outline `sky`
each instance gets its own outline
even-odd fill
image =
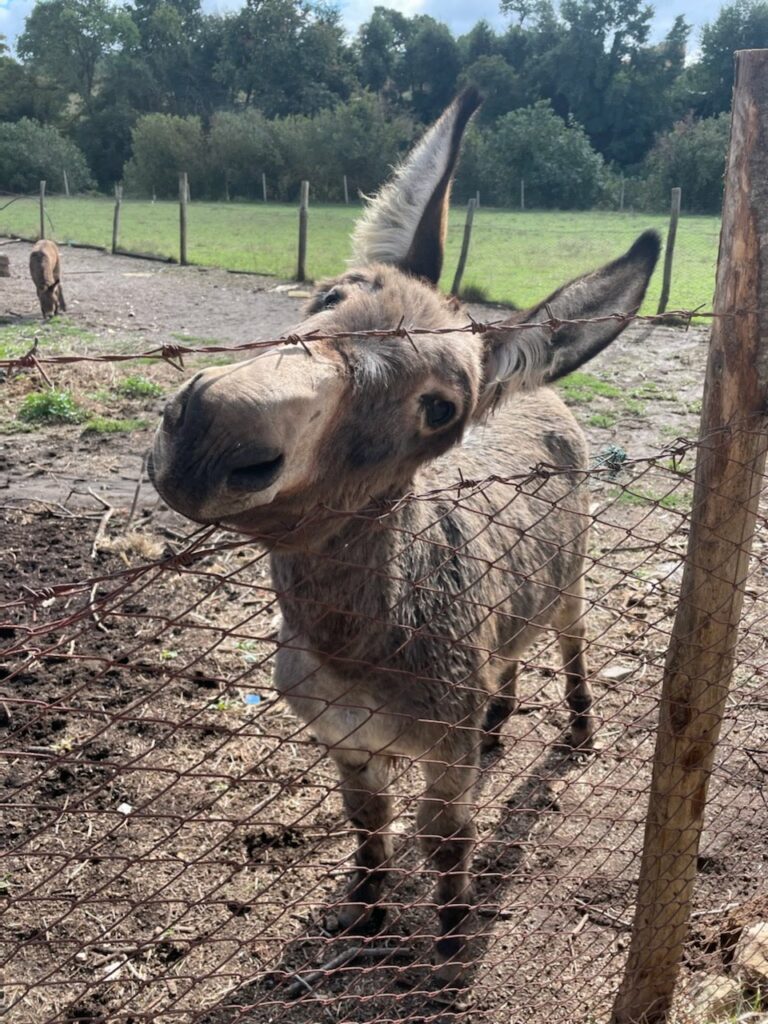
[[[351,33],[369,18],[376,3],[396,9],[409,16],[419,13],[428,14],[448,24],[456,36],[464,34],[479,20],[484,18],[497,29],[503,29],[508,21],[500,15],[498,0],[337,0],[346,26]],[[684,14],[694,28],[690,43],[694,49],[698,41],[698,30],[701,25],[713,19],[722,5],[722,0],[658,0],[655,4],[654,38],[661,38],[671,26],[677,14]],[[12,46],[16,37],[23,29],[25,19],[35,0],[0,0],[0,35],[5,35]],[[210,12],[219,12],[239,8],[242,4],[241,0],[203,0],[203,8]]]

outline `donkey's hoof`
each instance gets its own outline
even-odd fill
[[[326,915],[325,928],[332,934],[367,935],[375,934],[380,931],[385,921],[386,915],[384,908],[361,903],[349,903]]]

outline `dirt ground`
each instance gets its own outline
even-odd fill
[[[545,635],[522,668],[522,712],[506,726],[504,747],[486,759],[476,821],[479,835],[474,861],[480,924],[470,990],[453,1003],[432,990],[433,880],[411,841],[419,777],[407,764],[395,783],[399,815],[386,921],[379,934],[358,940],[328,933],[328,911],[341,897],[353,847],[331,764],[270,688],[277,610],[264,552],[223,535],[200,533],[163,506],[140,470],[163,399],[122,397],[115,388],[137,363],[86,363],[48,368],[54,383],[97,412],[147,421],[131,433],[85,432],[81,424],[16,430],[18,407],[30,390],[45,387],[33,372],[8,373],[0,386],[0,724],[6,760],[0,888],[5,1010],[11,1024],[237,1024],[402,1021],[504,1024],[605,1021],[623,969],[641,851],[660,681],[681,573],[693,456],[677,439],[695,436],[706,348],[703,329],[632,328],[565,391],[589,433],[598,466],[615,461],[616,479],[598,468],[592,486],[595,521],[590,558],[590,657],[601,727],[594,756],[568,756],[555,745],[566,721],[553,636]],[[733,939],[768,888],[766,620],[768,549],[762,518],[748,583],[743,634],[713,779],[684,975],[728,969]],[[72,351],[142,352],[162,344],[234,343],[277,336],[301,319],[302,299],[274,280],[69,250],[63,256]],[[52,329],[34,324],[38,306],[25,269],[29,246],[10,244],[12,278],[0,281],[0,314],[31,329],[44,353]],[[170,392],[184,376],[166,363],[140,363],[140,373]],[[193,559],[158,564],[188,547],[191,537],[204,552]],[[493,320],[499,311],[475,309],[475,316]],[[188,359],[185,374],[206,359]]]

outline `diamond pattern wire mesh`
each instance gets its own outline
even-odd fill
[[[622,974],[630,932],[654,745],[660,683],[679,591],[691,505],[696,442],[677,439],[651,457],[596,465],[581,484],[590,488],[590,547],[586,564],[588,656],[598,719],[595,753],[570,752],[558,742],[568,721],[556,631],[547,627],[520,664],[517,710],[504,726],[502,747],[485,755],[473,816],[477,832],[472,851],[475,920],[468,988],[458,993],[437,989],[433,969],[436,870],[414,841],[416,808],[423,784],[418,764],[400,757],[392,774],[394,852],[371,934],[355,936],[335,931],[355,844],[354,829],[344,817],[336,772],[325,751],[276,695],[270,682],[280,616],[267,555],[253,543],[211,530],[118,532],[90,559],[94,520],[56,506],[28,503],[6,515],[8,554],[18,569],[18,592],[0,607],[0,658],[6,754],[2,953],[7,1019],[15,1024],[181,1022],[454,1021],[605,1020]],[[712,780],[685,966],[705,970],[721,957],[715,926],[732,907],[763,891],[768,820],[764,791],[768,713],[765,592],[768,561],[762,510],[752,559],[735,676]],[[472,481],[460,488],[406,498],[427,505],[436,520],[457,503],[480,503],[490,481]],[[552,468],[536,466],[527,477],[500,481],[512,505],[521,493],[536,494]],[[427,622],[438,643],[471,648],[471,639],[443,635]],[[47,567],[45,577],[24,562],[28,549]]]

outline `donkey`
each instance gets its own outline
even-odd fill
[[[454,100],[369,205],[354,231],[354,269],[317,287],[298,333],[316,340],[280,345],[246,361],[197,373],[168,404],[154,441],[150,472],[161,497],[188,518],[251,535],[270,549],[272,577],[283,616],[274,671],[275,686],[336,762],[346,812],[357,833],[356,870],[336,921],[344,931],[368,929],[382,917],[377,905],[392,857],[390,784],[397,757],[419,761],[426,782],[416,818],[420,839],[436,873],[439,923],[435,974],[439,984],[463,984],[473,923],[470,866],[474,840],[473,801],[482,750],[496,744],[504,719],[515,709],[516,664],[542,627],[555,628],[561,649],[570,717],[570,744],[587,749],[594,733],[585,653],[585,558],[589,508],[584,483],[588,452],[582,431],[558,395],[547,387],[605,348],[625,326],[610,314],[638,310],[659,253],[659,236],[648,231],[618,260],[561,288],[541,304],[507,322],[533,327],[472,331],[457,302],[438,293],[449,192],[464,129],[480,101],[472,89]],[[548,467],[529,488],[499,478],[524,477],[542,463]],[[460,489],[463,481],[488,479],[481,493]],[[411,335],[408,326],[441,333]]]
[[[42,239],[36,243],[31,252],[29,264],[31,276],[36,288],[41,307],[43,319],[55,316],[59,311],[66,312],[66,306],[60,279],[61,274],[60,265],[60,253],[55,243],[49,240]]]

